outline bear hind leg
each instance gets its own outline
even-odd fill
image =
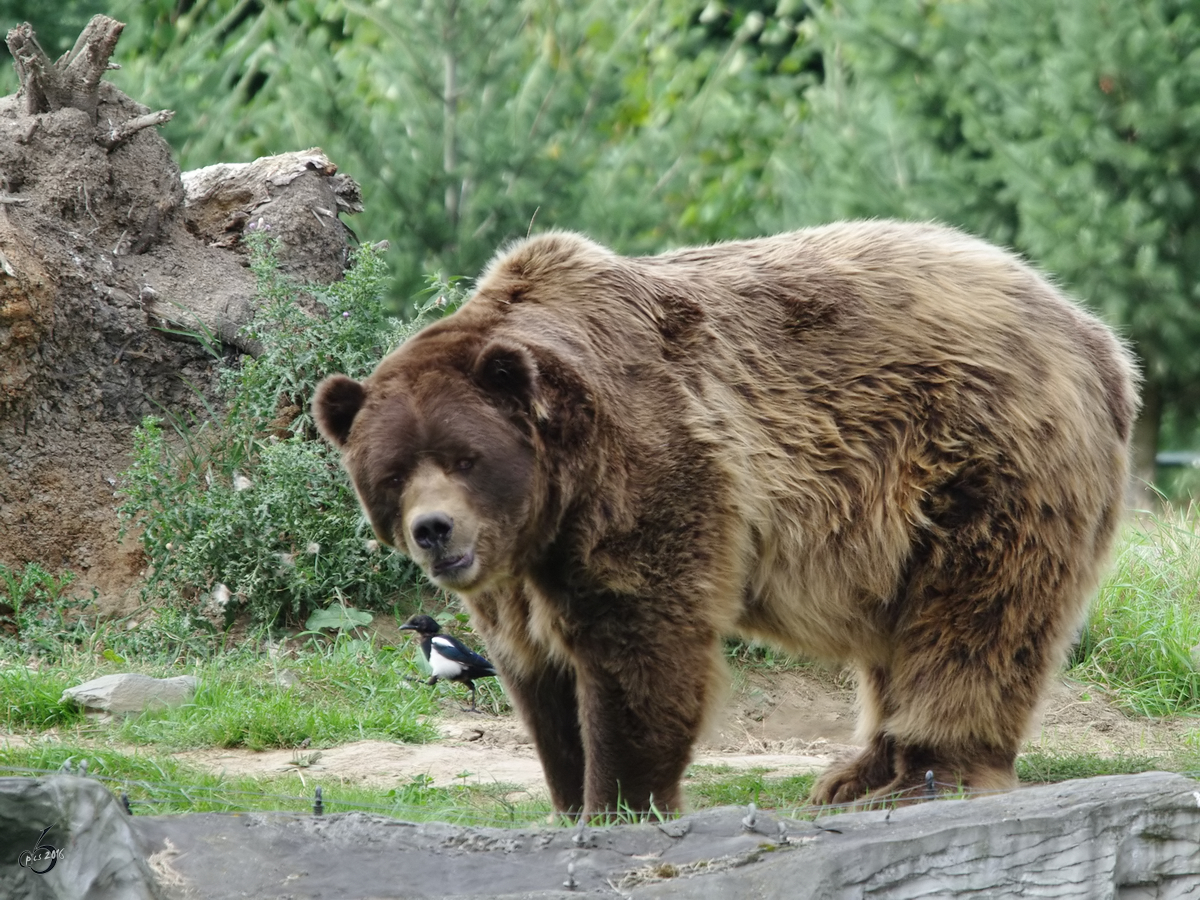
[[[925,774],[932,770],[939,792],[1000,790],[1016,787],[1015,759],[1044,687],[1063,660],[1071,629],[1083,605],[1080,584],[1034,536],[1021,543],[1010,528],[1002,544],[1022,546],[1021,565],[1002,565],[977,546],[972,554],[956,547],[956,565],[918,573],[903,604],[905,612],[896,627],[890,671],[890,707],[881,728],[896,740],[895,779],[875,792],[877,798],[892,792],[920,800],[925,794]]]
[[[979,746],[967,754],[955,755],[918,746],[896,745],[893,759],[896,773],[893,780],[864,796],[860,804],[864,808],[884,806],[901,806],[930,799],[942,794],[963,792],[969,795],[1010,790],[1018,786],[1015,771],[1015,751],[991,750]]]
[[[892,783],[896,777],[895,740],[882,731],[882,723],[887,714],[888,675],[883,667],[859,665],[858,669],[859,737],[866,745],[863,751],[853,757],[833,763],[815,782],[809,798],[811,803],[822,805],[849,803]]]

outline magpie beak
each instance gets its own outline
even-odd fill
[[[497,672],[489,661],[467,647],[454,637],[442,633],[439,624],[429,615],[415,615],[399,628],[414,631],[419,637],[422,651],[430,666],[432,676],[426,683],[433,686],[440,679],[458,682],[467,686],[471,692],[471,702],[470,711],[476,711],[476,693],[474,679],[496,676]]]

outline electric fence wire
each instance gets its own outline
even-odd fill
[[[132,807],[176,807],[167,810],[172,814],[191,812],[263,813],[289,815],[304,815],[302,811],[314,806],[314,797],[173,782],[160,782],[88,773],[86,777],[108,784],[110,793],[139,789],[149,795],[128,798]],[[492,814],[441,804],[434,806],[401,802],[386,804],[339,798],[324,793],[329,786],[323,786],[322,802],[325,812],[359,811],[380,813],[389,817],[422,821],[436,820],[449,823],[499,827],[521,827],[534,824],[544,819],[549,810],[528,815],[515,812],[509,815]],[[74,773],[58,769],[45,769],[0,765],[0,773],[39,777]],[[186,809],[204,804],[217,808],[210,809]],[[318,787],[316,779],[311,779],[314,787]]]
[[[158,782],[89,773],[85,777],[126,789],[138,788],[152,795],[129,800],[134,807],[179,806],[207,803],[221,808],[208,810],[189,810],[195,812],[262,813],[281,815],[306,815],[295,808],[307,809],[313,807],[314,797],[168,782]],[[378,813],[392,818],[500,828],[529,827],[548,823],[548,811],[526,814],[517,812],[504,816],[442,805],[433,806],[400,802],[392,804],[369,803],[325,794],[321,802],[326,813],[356,811]],[[929,795],[923,795],[921,790],[873,800],[869,809],[885,810],[894,802],[920,800],[931,802],[992,796],[1011,792],[1003,790],[963,789],[954,782],[928,781],[924,786]],[[861,802],[774,808],[771,812],[792,820],[821,819],[842,813],[867,811]],[[42,769],[0,765],[0,773],[39,777],[66,774],[62,769]],[[612,824],[652,821],[657,817],[652,814],[611,815]],[[1190,770],[1177,774],[1200,781],[1200,770]],[[575,821],[564,816],[555,816],[554,820],[574,827]],[[238,803],[235,798],[255,798],[255,802]],[[169,811],[173,814],[190,811],[176,808]],[[1026,784],[1016,790],[1037,786]]]

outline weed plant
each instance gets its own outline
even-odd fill
[[[1118,702],[1140,715],[1159,716],[1200,713],[1200,508],[1193,506],[1185,511],[1168,511],[1157,517],[1144,517],[1129,527],[1112,572],[1098,592],[1072,658],[1072,676],[1104,686]]]
[[[181,600],[228,624],[244,610],[257,622],[304,622],[311,612],[333,603],[372,609],[389,609],[397,595],[414,594],[421,580],[418,570],[400,556],[379,547],[361,513],[335,452],[317,438],[308,405],[318,380],[336,371],[363,379],[383,355],[432,318],[461,302],[463,291],[457,284],[434,281],[431,290],[438,298],[426,304],[413,322],[401,323],[390,316],[384,298],[384,265],[379,250],[369,246],[357,251],[343,281],[329,286],[297,288],[281,276],[270,238],[259,231],[248,236],[261,309],[247,335],[263,350],[223,372],[224,414],[207,405],[207,420],[171,412],[146,419],[136,431],[133,465],[123,474],[121,516],[137,531],[152,568],[146,596]],[[198,339],[212,343],[211,336],[200,332]]]
[[[15,643],[24,653],[54,656],[62,651],[65,644],[74,646],[87,638],[87,623],[70,613],[84,606],[84,601],[72,596],[69,590],[75,576],[67,570],[57,577],[33,562],[18,569],[0,563],[0,639],[7,634],[9,643]]]

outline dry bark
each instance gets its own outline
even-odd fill
[[[7,41],[21,85],[19,97],[23,98],[25,113],[30,116],[63,109],[77,109],[84,112],[92,125],[97,125],[100,102],[100,89],[104,72],[115,66],[109,62],[124,27],[122,23],[103,15],[96,15],[89,22],[70,51],[52,64],[41,47],[29,22],[8,31]],[[160,110],[102,128],[96,139],[110,151],[142,129],[163,124],[174,116],[174,111]]]

